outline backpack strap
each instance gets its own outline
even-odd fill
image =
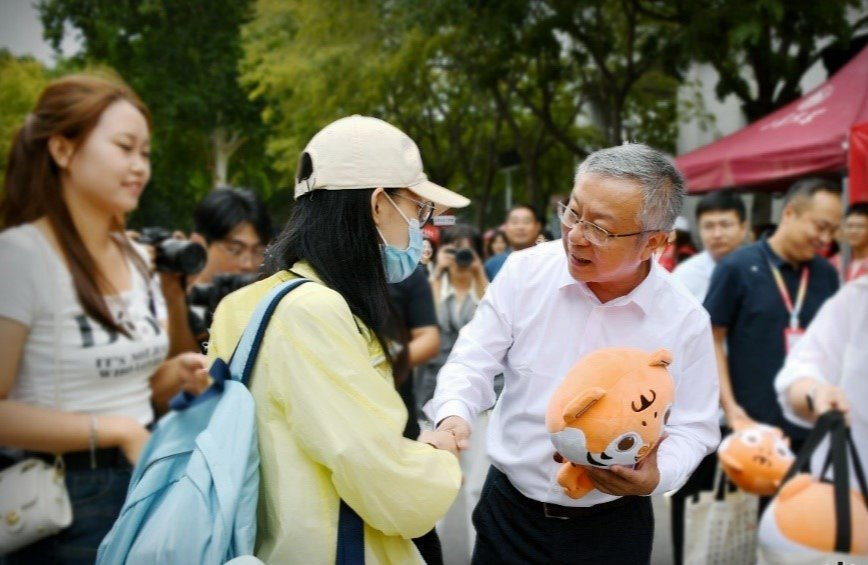
[[[340,502],[336,560],[336,565],[364,565],[365,561],[364,546],[364,531],[363,522],[355,511],[341,498]]]
[[[272,315],[282,298],[297,287],[311,281],[308,279],[294,279],[280,284],[273,288],[265,298],[260,301],[247,324],[228,364],[220,358],[215,359],[209,370],[213,382],[211,387],[200,395],[195,395],[186,391],[181,391],[169,401],[169,409],[176,411],[185,410],[222,392],[226,380],[236,380],[248,386],[251,373],[257,357],[265,330]]]
[[[245,386],[249,386],[250,375],[259,352],[263,337],[271,317],[280,301],[290,292],[303,284],[310,282],[309,279],[302,278],[283,282],[270,291],[268,295],[257,305],[228,363],[232,379],[242,382]]]

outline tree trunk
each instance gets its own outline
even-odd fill
[[[212,174],[214,181],[213,187],[216,188],[228,185],[228,169],[229,163],[234,153],[245,143],[247,138],[242,136],[238,131],[227,132],[226,128],[219,126],[213,131],[211,136],[213,152],[213,169]]]

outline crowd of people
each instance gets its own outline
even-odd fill
[[[682,212],[686,192],[683,178],[666,155],[638,143],[603,149],[585,158],[545,217],[530,203],[511,206],[501,224],[483,232],[466,223],[435,229],[432,217],[471,205],[469,199],[427,180],[416,144],[396,127],[374,118],[351,116],[328,125],[312,138],[299,157],[292,217],[275,233],[265,206],[249,188],[217,187],[196,206],[190,235],[153,227],[132,231],[125,225],[149,182],[151,123],[147,106],[123,83],[77,74],[50,83],[14,138],[0,205],[0,469],[29,456],[62,466],[74,516],[71,526],[0,558],[3,563],[91,563],[124,504],[131,473],[155,423],[177,393],[201,394],[210,384],[208,369],[216,358],[228,360],[255,308],[279,283],[299,278],[311,280],[281,301],[265,333],[250,389],[255,402],[261,478],[255,554],[265,563],[325,563],[335,560],[339,507],[346,503],[363,521],[366,558],[373,563],[442,563],[444,550],[436,529],[461,516],[468,560],[478,563],[646,563],[650,558],[655,529],[650,496],[672,491],[672,539],[676,564],[682,562],[684,500],[714,483],[717,443],[733,426],[759,422],[782,428],[796,452],[816,418],[833,407],[845,412],[868,468],[868,379],[868,276],[868,202],[844,205],[838,183],[824,178],[800,179],[788,190],[775,230],[754,241],[741,195],[725,189],[701,197],[695,211],[696,241]],[[553,481],[559,467],[545,424],[546,405],[565,374],[578,359],[605,346],[669,350],[676,394],[662,439],[636,467],[588,468],[595,490],[580,500],[569,498]]]

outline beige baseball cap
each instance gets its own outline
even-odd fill
[[[423,166],[418,147],[409,136],[385,121],[372,117],[353,115],[333,122],[317,133],[302,152],[296,177],[295,198],[316,190],[338,190],[382,188],[408,188],[424,199],[432,201],[441,209],[465,207],[470,203],[469,199],[430,181],[423,171]],[[299,178],[302,172],[309,168],[312,172],[304,178]],[[310,159],[310,167],[302,166],[306,159]]]

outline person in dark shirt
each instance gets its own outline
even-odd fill
[[[786,355],[811,321],[825,300],[834,294],[839,285],[836,270],[816,252],[832,240],[841,220],[840,188],[826,179],[810,178],[797,181],[787,193],[779,226],[773,235],[736,251],[722,259],[715,269],[704,304],[711,317],[718,361],[722,407],[729,426],[756,421],[782,428],[797,452],[805,436],[805,430],[794,426],[784,419],[773,385],[775,376],[783,365]]]
[[[400,282],[389,284],[389,294],[392,301],[392,326],[391,333],[399,351],[393,351],[395,384],[407,409],[408,416],[403,435],[410,439],[417,439],[421,433],[414,391],[414,368],[426,362],[438,353],[440,346],[440,339],[434,302],[426,267],[420,264],[410,277]],[[414,539],[414,543],[428,565],[442,564],[442,549],[436,530],[432,530],[426,534]]]
[[[436,311],[431,287],[424,267],[418,266],[411,276],[403,281],[389,285],[389,292],[394,310],[394,328],[393,332],[401,345],[402,351],[394,371],[396,385],[408,409],[408,419],[403,436],[414,439],[420,434],[415,398],[413,392],[413,370],[437,355],[440,345],[440,339]]]

